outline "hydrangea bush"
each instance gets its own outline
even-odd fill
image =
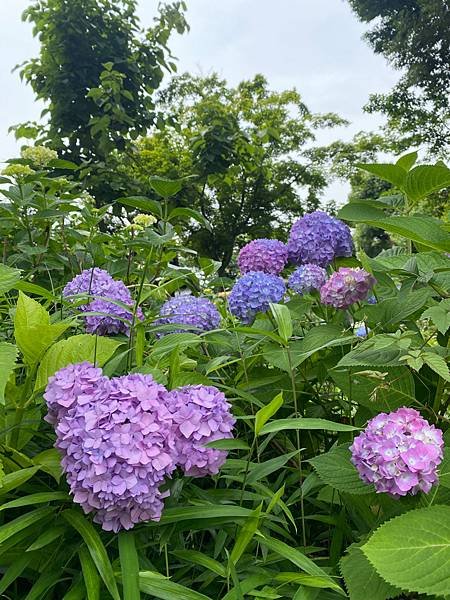
[[[242,275],[224,277],[219,264],[184,247],[183,224],[204,223],[204,217],[172,200],[183,181],[154,180],[154,189],[161,200],[128,197],[127,229],[114,220],[117,216],[85,204],[69,219],[50,224],[47,256],[37,244],[33,253],[22,256],[18,224],[25,213],[10,202],[11,246],[6,245],[0,288],[3,306],[0,393],[2,428],[0,451],[0,593],[12,600],[179,598],[194,600],[255,598],[334,600],[446,598],[449,590],[450,454],[449,370],[450,238],[448,227],[435,218],[412,213],[415,201],[449,185],[448,170],[442,164],[414,167],[415,155],[407,155],[397,164],[376,166],[377,172],[399,183],[395,205],[383,198],[369,203],[355,200],[341,208],[335,217],[318,210],[294,222],[287,240],[253,240],[235,258]],[[38,150],[6,172],[13,199],[38,197],[40,186],[62,212],[69,201],[71,185],[52,173],[53,156]],[[376,221],[399,245],[371,258],[353,246],[351,235],[355,223]],[[32,238],[46,243],[39,226],[41,216],[29,215]]]

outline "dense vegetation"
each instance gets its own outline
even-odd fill
[[[153,28],[143,33],[135,16],[136,1],[41,0],[25,11],[42,43],[41,56],[23,67],[23,76],[48,104],[47,124],[17,126],[17,135],[36,139],[6,165],[0,178],[2,257],[0,276],[0,596],[14,600],[135,600],[142,598],[193,600],[368,600],[448,598],[450,550],[450,237],[448,218],[450,171],[442,161],[421,165],[416,150],[391,163],[376,163],[377,150],[408,146],[411,139],[389,126],[392,137],[362,133],[351,142],[316,146],[315,131],[344,123],[336,114],[312,114],[296,90],[273,91],[261,74],[232,88],[218,77],[176,76],[158,94],[163,69],[175,70],[167,44],[171,31],[186,29],[183,1],[162,8]],[[364,21],[382,17],[370,38],[379,52],[398,15],[397,2],[366,3],[350,2]],[[321,192],[335,176],[348,178],[353,189],[346,205],[321,207]],[[435,159],[443,147],[427,130],[423,137]],[[415,23],[417,6],[432,8],[433,2],[409,2]],[[78,52],[89,69],[74,69]],[[401,51],[394,36],[387,56]],[[61,22],[74,25],[63,36]],[[424,68],[416,76],[427,80]]]

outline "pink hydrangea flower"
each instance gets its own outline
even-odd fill
[[[339,309],[345,309],[358,301],[366,299],[372,287],[376,284],[376,280],[371,274],[360,268],[353,268],[341,267],[338,271],[333,273],[320,290],[321,302]]]

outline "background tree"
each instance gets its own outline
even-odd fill
[[[372,95],[366,108],[369,112],[382,112],[387,116],[389,133],[397,135],[397,150],[426,146],[432,155],[444,156],[448,148],[449,132],[449,74],[448,67],[450,63],[450,3],[446,0],[348,0],[359,20],[373,24],[373,28],[364,35],[376,53],[381,54],[396,68],[403,72],[399,82],[389,93]]]
[[[336,114],[317,115],[310,112],[295,89],[278,92],[270,90],[266,80],[261,74],[234,87],[230,87],[215,74],[205,78],[187,75],[175,78],[160,95],[160,102],[167,124],[164,131],[157,131],[139,144],[140,151],[129,166],[133,174],[144,183],[150,173],[171,178],[195,174],[196,179],[184,187],[176,200],[180,206],[197,208],[211,224],[211,231],[201,226],[190,229],[191,245],[201,253],[221,262],[221,275],[225,272],[231,260],[236,243],[241,246],[252,237],[283,235],[293,217],[318,207],[320,195],[328,182],[321,166],[310,153],[317,129],[333,127],[344,123]]]
[[[187,27],[182,11],[187,7],[181,0],[162,6],[152,29],[142,30],[136,13],[137,0],[38,0],[24,12],[23,18],[34,25],[33,34],[39,38],[41,46],[40,56],[25,63],[21,69],[21,76],[30,84],[38,99],[47,103],[43,113],[47,118],[47,124],[40,130],[40,138],[59,153],[60,157],[83,165],[81,175],[99,205],[110,201],[124,190],[123,174],[116,174],[117,154],[127,152],[132,141],[145,134],[157,119],[153,93],[160,85],[165,71],[172,71],[175,67],[167,44],[171,33],[175,28],[181,34]],[[29,127],[16,127],[17,136],[29,133]]]

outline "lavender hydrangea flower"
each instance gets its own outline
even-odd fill
[[[370,328],[365,325],[360,325],[355,331],[355,335],[359,337],[363,338],[367,337],[368,333],[372,330]]]
[[[81,312],[97,312],[103,314],[97,315],[85,315],[86,332],[101,335],[114,335],[120,333],[129,334],[129,326],[127,322],[132,320],[133,314],[127,307],[132,309],[134,304],[128,289],[122,281],[113,279],[105,270],[96,267],[85,270],[66,285],[63,291],[63,296],[73,301],[73,295],[86,294],[93,297],[91,301],[78,307]],[[140,321],[145,317],[139,307],[135,315]]]
[[[301,295],[309,293],[315,290],[319,290],[323,285],[326,282],[327,276],[326,270],[316,264],[305,264],[294,271],[290,276],[288,282],[288,287],[292,290]]]
[[[373,483],[377,492],[386,492],[396,498],[409,494],[414,495],[421,491],[428,493],[434,483],[438,481],[437,469],[443,458],[443,441],[442,432],[429,423],[414,409],[403,407],[389,414],[381,413],[369,421],[366,428],[354,441],[350,449],[352,453],[352,462],[356,467],[362,480],[368,483]]]
[[[230,411],[231,406],[226,400],[225,395],[213,386],[196,385],[183,387],[169,393],[168,405],[173,417],[177,454],[177,461],[187,476],[200,477],[217,474],[226,459],[227,451],[204,447],[206,443],[220,439],[233,437],[232,432],[235,421]]]
[[[176,332],[182,332],[187,330],[196,328],[202,331],[209,331],[220,327],[221,316],[213,302],[204,297],[196,297],[189,294],[181,294],[170,299],[164,303],[160,310],[160,317],[155,321],[155,325],[176,324],[181,324],[188,327],[176,329]],[[159,337],[165,333],[158,333]]]
[[[57,436],[56,446],[63,455],[61,463],[75,501],[81,505],[85,513],[95,512],[94,520],[102,525],[103,529],[117,532],[122,528],[129,529],[140,521],[159,520],[163,506],[162,499],[169,494],[161,491],[160,487],[176,467],[175,443],[172,416],[167,407],[167,390],[148,375],[134,374],[112,379],[96,375],[100,370],[85,364],[63,369],[49,382],[46,393],[49,409],[57,418],[56,430]],[[80,389],[74,385],[74,370],[78,366],[84,376]],[[89,389],[82,385],[89,378]],[[60,393],[68,389],[67,399]]]
[[[350,257],[353,252],[353,243],[350,230],[346,224],[322,211],[315,211],[304,216],[296,221],[292,226],[287,246],[289,259],[293,264],[298,265],[310,263],[325,267],[329,265],[336,256]]]
[[[268,310],[270,303],[277,303],[282,299],[286,291],[286,287],[282,278],[278,276],[261,272],[250,272],[238,279],[232,289],[228,299],[230,312],[241,320],[244,324],[250,324],[258,312],[264,312]]]
[[[241,273],[244,274],[253,271],[259,271],[271,274],[278,275],[284,268],[288,258],[286,245],[279,240],[262,238],[254,240],[247,244],[240,250],[237,262]]]
[[[330,305],[336,308],[344,309],[349,307],[354,303],[365,299],[376,281],[372,275],[360,268],[351,268],[343,267],[332,274],[328,280],[322,287],[320,291],[322,303]]]

